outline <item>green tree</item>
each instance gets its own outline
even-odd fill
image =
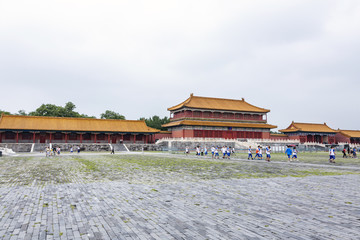
[[[53,104],[43,104],[38,108],[34,111],[29,113],[30,116],[44,116],[63,117],[86,118],[96,118],[93,116],[89,116],[85,114],[81,114],[73,110],[77,107],[71,102],[69,102],[65,104],[65,107],[59,106],[57,106]]]
[[[170,119],[168,117],[160,118],[159,116],[155,115],[153,117],[147,118],[143,118],[145,117],[140,118],[140,120],[144,120],[147,125],[148,126],[156,129],[163,130],[167,130],[166,128],[162,127],[162,125],[170,122]]]
[[[11,113],[7,111],[1,110],[0,111],[0,117],[2,114],[7,115],[11,115]]]
[[[17,114],[15,115],[19,115],[26,116],[29,115],[24,111],[26,110],[19,110]]]
[[[125,120],[125,116],[124,116],[120,114],[110,110],[106,110],[104,114],[103,112],[101,115],[101,119],[116,119]]]

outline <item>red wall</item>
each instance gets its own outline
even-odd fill
[[[155,139],[170,138],[172,137],[172,133],[157,133],[154,135]]]
[[[340,133],[338,133],[335,135],[336,141],[335,139],[336,143],[342,142],[345,143],[350,143],[350,138],[347,137]]]

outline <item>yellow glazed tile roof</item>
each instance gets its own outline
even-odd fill
[[[144,121],[132,120],[121,120],[101,119],[79,118],[71,118],[49,117],[25,116],[7,115],[3,115],[0,120],[0,129],[7,130],[36,130],[59,131],[67,131],[90,132],[115,132],[148,133],[154,133],[159,132],[159,130],[148,127]]]
[[[230,127],[249,128],[266,128],[264,129],[276,128],[277,126],[272,125],[268,124],[256,123],[246,123],[230,122],[226,122],[206,121],[202,121],[186,120],[182,120],[184,121],[171,122],[167,124],[161,125],[164,127],[171,127],[183,125],[194,126],[204,126],[223,127]]]
[[[169,111],[177,110],[183,107],[195,108],[200,109],[207,109],[222,110],[233,111],[250,112],[254,112],[265,113],[270,112],[270,110],[254,106],[246,102],[244,99],[240,100],[231,99],[215,98],[195,96],[191,94],[189,98],[183,102],[175,106],[168,108]]]
[[[327,126],[326,123],[322,124],[306,123],[300,123],[292,122],[289,127],[285,129],[279,130],[279,132],[287,133],[292,132],[311,132],[332,133],[336,133],[336,131]]]
[[[360,130],[339,130],[338,132],[342,134],[347,137],[354,138],[360,138]]]

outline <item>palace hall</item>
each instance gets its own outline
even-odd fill
[[[331,144],[335,143],[335,136],[337,132],[337,131],[328,127],[326,123],[322,124],[308,123],[304,123],[292,122],[289,126],[288,128],[280,130],[279,131],[287,135],[289,139],[296,139],[300,141],[300,143],[308,142],[323,143],[327,144],[325,143]]]
[[[239,100],[233,99],[214,98],[195,96],[191,93],[190,97],[183,102],[167,109],[170,111],[170,122],[164,125],[171,133],[171,137],[176,138],[188,137],[211,138],[223,138],[228,139],[245,138],[270,139],[270,129],[278,127],[273,125],[267,124],[267,114],[270,110],[262,108],[249,104],[243,99]]]
[[[81,118],[42,117],[34,116],[2,115],[0,119],[0,143],[87,143],[154,143],[154,133],[160,132],[159,130],[148,127],[144,121],[136,120],[121,120],[103,119]]]

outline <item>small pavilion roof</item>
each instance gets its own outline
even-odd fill
[[[190,97],[183,102],[175,106],[168,108],[169,111],[173,111],[186,107],[198,109],[220,110],[233,111],[250,112],[265,113],[270,112],[270,110],[254,106],[246,102],[243,98],[240,100],[231,99],[215,98],[195,96],[191,93]]]
[[[171,122],[163,125],[161,126],[166,127],[173,127],[182,125],[193,126],[204,126],[223,127],[230,127],[249,128],[263,128],[267,129],[276,128],[277,126],[261,123],[249,123],[229,122],[207,121],[206,121],[184,120],[182,121]]]
[[[123,120],[103,119],[81,118],[73,118],[51,117],[28,116],[10,115],[2,115],[0,119],[0,130],[30,130],[37,131],[35,130],[52,131],[66,131],[89,132],[118,132],[145,133],[154,133],[159,132],[159,130],[148,127],[144,121],[136,120]]]
[[[280,130],[278,131],[281,132],[285,133],[300,132],[310,132],[329,133],[336,133],[336,131],[327,126],[326,123],[321,124],[311,123],[298,123],[293,121],[288,128]]]
[[[339,128],[338,132],[347,137],[352,138],[360,138],[360,130],[340,130]]]

